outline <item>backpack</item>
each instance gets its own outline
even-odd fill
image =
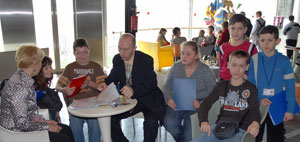
[[[259,23],[260,27],[258,30],[257,35],[259,35],[259,33],[264,26],[265,28],[265,20],[262,24],[258,18],[257,22]]]
[[[250,20],[247,18],[247,30],[246,34],[249,38],[253,27],[253,26]]]
[[[5,85],[5,84],[8,80],[9,79],[5,79],[1,81],[3,82],[0,83],[0,95],[1,97],[1,93]]]
[[[297,23],[296,23],[290,27],[289,26],[283,34],[286,35],[292,28],[293,27],[299,27],[300,29],[300,25]]]

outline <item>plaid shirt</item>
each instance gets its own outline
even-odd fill
[[[37,108],[36,103],[36,95],[34,89],[34,80],[22,70],[17,70],[5,85],[3,91],[2,89],[0,112],[1,112],[0,119],[0,126],[12,131],[21,132],[35,131],[44,130],[48,130],[48,124],[45,122],[38,122],[33,120],[36,116],[35,112]]]

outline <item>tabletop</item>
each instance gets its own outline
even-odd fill
[[[137,105],[137,100],[135,99],[130,99],[126,101],[130,104],[124,105],[120,105],[116,107],[108,106],[101,106],[93,108],[78,109],[74,109],[70,108],[70,106],[68,107],[68,111],[73,115],[80,117],[106,117],[122,113],[130,110],[135,107],[136,103]]]

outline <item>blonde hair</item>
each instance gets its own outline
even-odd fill
[[[44,56],[44,52],[35,46],[29,45],[24,45],[19,48],[16,53],[15,58],[17,66],[19,69],[24,68],[29,68],[30,66],[38,63],[41,62]]]

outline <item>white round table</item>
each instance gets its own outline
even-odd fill
[[[82,117],[91,118],[96,117],[98,120],[103,140],[103,142],[111,142],[111,117],[112,115],[116,115],[130,110],[136,106],[137,102],[137,100],[133,99],[127,100],[130,104],[126,105],[120,105],[116,107],[108,106],[101,106],[94,108],[76,109],[75,110],[69,107],[68,108],[69,113],[75,116]]]

